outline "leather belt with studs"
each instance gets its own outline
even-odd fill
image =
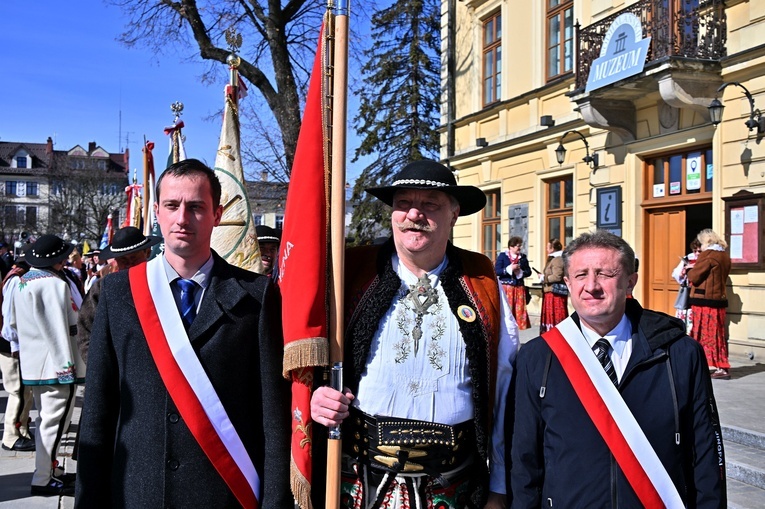
[[[368,415],[352,407],[350,416],[343,424],[343,445],[346,453],[373,467],[398,473],[413,474],[422,473],[435,476],[453,470],[464,463],[472,454],[474,447],[474,422],[470,420],[453,426],[430,422]]]

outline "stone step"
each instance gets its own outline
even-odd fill
[[[730,425],[722,425],[722,431],[725,445],[726,443],[733,442],[762,450],[765,450],[765,434],[755,431]]]
[[[730,509],[760,509],[765,507],[765,490],[756,487],[734,479],[727,478],[727,493],[728,503],[727,507]]]
[[[737,480],[761,489],[765,489],[765,456],[762,450],[737,443],[732,441],[725,444],[726,467],[726,473],[728,478]]]

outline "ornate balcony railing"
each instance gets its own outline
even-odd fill
[[[599,57],[604,36],[616,17],[626,12],[635,14],[641,21],[643,28],[643,37],[652,37],[646,59],[646,64],[667,57],[680,57],[702,60],[718,60],[726,55],[726,23],[724,0],[642,0],[593,24],[583,28],[576,24],[577,65],[576,70],[576,89],[585,88],[593,60]]]

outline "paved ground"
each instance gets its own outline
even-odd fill
[[[0,449],[0,508],[49,509],[73,509],[74,501],[73,497],[37,497],[30,494],[31,479],[34,468],[34,452],[16,452]],[[62,439],[63,468],[68,472],[76,472],[76,463],[71,458],[75,434],[82,405],[82,390],[80,387],[78,394],[72,422],[69,432]],[[7,402],[7,394],[3,389],[0,393],[0,428],[4,420],[4,413]],[[31,415],[33,422],[37,414],[34,409]]]
[[[731,358],[731,381],[714,380],[713,384],[722,424],[765,433],[765,407],[762,403],[762,398],[765,393],[765,363],[758,360],[751,361],[745,358]],[[73,508],[73,497],[31,497],[30,492],[30,485],[34,464],[34,453],[19,453],[0,450],[0,508],[48,509]],[[739,509],[753,509],[763,507],[761,501],[762,491],[756,492],[747,484],[729,480],[728,488],[731,499],[752,500],[750,505],[738,503],[728,505]],[[72,428],[64,439],[64,466],[67,472],[76,472],[76,463],[70,458],[74,439],[73,431],[78,424],[82,398],[78,395]],[[524,343],[537,335],[537,329],[521,330],[521,339]],[[5,408],[7,395],[4,391],[0,391],[0,426]]]

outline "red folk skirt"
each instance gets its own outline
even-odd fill
[[[730,369],[730,364],[728,358],[728,348],[725,328],[726,324],[726,308],[716,308],[692,305],[691,310],[693,318],[693,323],[691,336],[701,344],[705,352],[706,358],[709,366],[724,369]]]
[[[552,292],[544,292],[541,310],[540,323],[540,335],[555,327],[559,323],[569,316],[568,311],[567,296],[555,294]]]
[[[527,329],[531,327],[530,320],[526,308],[526,291],[525,286],[516,286],[504,284],[501,285],[505,292],[508,302],[518,326],[519,330]]]

